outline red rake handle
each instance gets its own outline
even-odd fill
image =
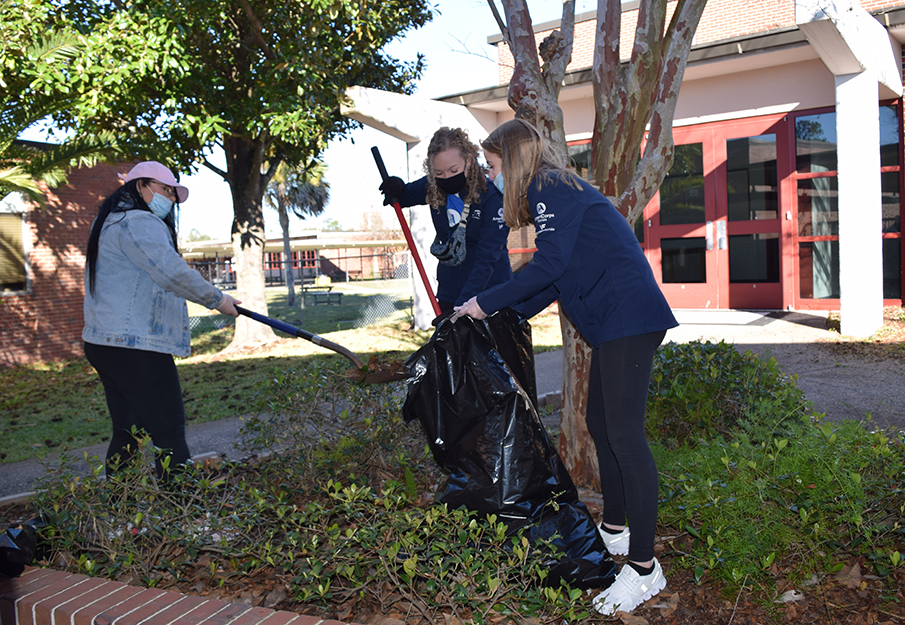
[[[441,314],[440,306],[433,291],[411,234],[410,229],[404,217],[400,203],[396,201],[393,206],[404,235],[426,290],[433,309],[436,316]],[[381,156],[377,147],[373,146],[371,151],[383,181],[387,181],[388,174]]]

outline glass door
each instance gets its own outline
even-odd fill
[[[708,125],[704,128],[678,128],[674,130],[676,149],[674,162],[657,195],[644,212],[648,233],[647,252],[662,289],[671,306],[678,308],[782,308],[782,241],[790,235],[790,230],[791,214],[783,214],[780,184],[790,167],[787,151],[777,147],[788,144],[788,124],[782,116],[770,116]]]
[[[720,308],[720,272],[723,268],[716,227],[716,200],[714,192],[713,134],[711,129],[690,130],[677,128],[674,132],[676,144],[674,162],[655,197],[645,210],[646,226],[646,248],[657,279],[670,305],[675,308]]]
[[[790,263],[783,263],[783,241],[790,241],[792,217],[791,211],[782,212],[780,206],[787,204],[781,201],[780,180],[786,180],[791,170],[788,150],[777,147],[788,145],[788,123],[781,116],[736,122],[715,132],[718,167],[716,178],[718,201],[718,219],[726,221],[728,257],[728,307],[738,309],[783,309],[782,268]]]

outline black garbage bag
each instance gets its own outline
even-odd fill
[[[16,527],[8,528],[0,537],[0,577],[18,577],[24,570],[25,566],[30,565],[35,556],[37,545],[37,533],[34,527],[25,523]]]
[[[437,493],[437,501],[455,508],[462,505],[483,515],[494,514],[514,533],[521,529],[534,541],[551,539],[559,552],[550,562],[546,584],[557,585],[562,581],[579,588],[603,588],[611,584],[617,572],[590,515],[553,445],[549,440],[538,415],[533,353],[529,324],[509,309],[479,321],[464,316],[454,323],[446,319],[439,324],[431,340],[408,359],[406,366],[410,378],[402,415],[407,421],[420,420],[435,460],[449,475]]]

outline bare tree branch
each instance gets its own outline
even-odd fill
[[[227,173],[214,165],[206,158],[201,161],[201,165],[221,177],[223,180],[228,182],[228,177]]]
[[[544,62],[542,69],[543,76],[548,89],[553,96],[558,99],[567,67],[570,62],[574,40],[574,24],[575,4],[574,0],[564,0],[560,29],[555,31],[542,42],[539,48],[540,55]]]
[[[641,160],[630,183],[618,199],[617,207],[628,207],[628,219],[631,224],[639,217],[660,186],[664,174],[672,164],[674,149],[672,129],[677,100],[695,30],[705,7],[707,0],[680,0],[670,25],[671,37],[665,53],[666,62],[663,70],[651,120],[647,143]]]
[[[506,22],[499,13],[494,0],[488,0],[488,4],[495,19],[499,27],[504,40],[509,41],[509,35],[508,28]]]

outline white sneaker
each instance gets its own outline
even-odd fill
[[[612,555],[628,555],[629,547],[629,542],[630,532],[627,526],[620,532],[616,534],[609,533],[603,529],[603,522],[597,526],[599,532],[608,552]]]
[[[649,575],[641,576],[628,564],[624,565],[612,585],[594,598],[592,605],[600,613],[605,616],[613,616],[617,611],[631,612],[639,605],[657,594],[666,587],[666,581],[658,561],[654,559],[653,565],[654,569]]]

